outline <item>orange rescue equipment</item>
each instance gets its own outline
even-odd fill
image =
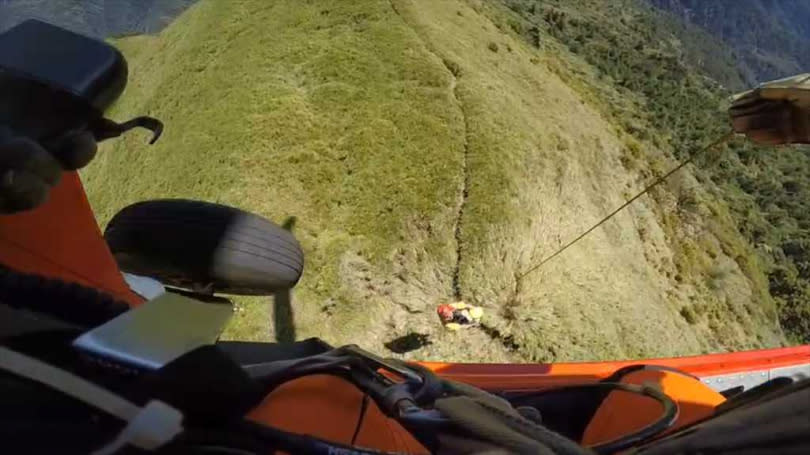
[[[713,415],[716,407],[725,401],[725,397],[689,374],[667,369],[644,369],[628,373],[621,378],[620,382],[637,385],[653,385],[678,404],[679,412],[677,419],[668,432],[672,431]],[[587,446],[598,445],[637,431],[654,421],[662,414],[660,404],[646,397],[621,391],[614,391],[607,396],[595,413],[584,433],[582,443]]]
[[[0,263],[19,271],[69,281],[96,288],[132,305],[136,305],[143,300],[132,292],[124,280],[97,224],[77,173],[68,171],[62,175],[60,183],[51,191],[48,201],[36,209],[18,214],[0,216]]]
[[[248,416],[250,420],[275,427],[288,432],[313,436],[333,442],[399,453],[418,454],[429,453],[400,424],[384,415],[372,400],[365,401],[363,392],[346,380],[330,375],[312,375],[285,383],[266,397]],[[365,414],[360,410],[366,405]]]

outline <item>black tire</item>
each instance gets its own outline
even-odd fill
[[[226,294],[265,295],[292,288],[298,282],[303,270],[304,260],[300,245],[290,232],[263,218],[231,207],[206,202],[179,200],[157,200],[141,202],[126,207],[115,215],[105,230],[105,238],[121,269],[126,272],[152,277],[167,285],[187,288],[198,291],[203,289]]]

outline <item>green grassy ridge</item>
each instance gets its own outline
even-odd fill
[[[440,275],[439,292],[447,293],[455,252],[451,234],[460,176],[461,143],[457,132],[462,126],[450,98],[448,72],[423,47],[384,2],[369,1],[347,4],[247,1],[201,1],[157,37],[133,37],[117,42],[130,61],[131,82],[112,114],[116,119],[146,113],[163,119],[168,126],[162,140],[152,148],[142,144],[143,137],[130,136],[105,148],[83,177],[95,209],[103,223],[122,206],[140,199],[163,197],[199,198],[242,207],[279,222],[294,215],[297,219],[295,231],[308,255],[306,273],[296,293],[299,336],[316,333],[328,325],[336,342],[347,342],[377,315],[375,302],[359,302],[341,282],[341,257],[349,251],[363,255],[376,269],[387,270],[397,248],[420,251]],[[269,317],[265,308],[248,303],[233,336],[247,337],[257,324],[247,319]],[[334,298],[344,310],[324,321],[320,309]],[[412,236],[413,229],[430,230],[432,235]]]
[[[242,0],[230,2],[202,0],[157,37],[130,37],[117,42],[131,63],[131,84],[111,115],[122,118],[147,113],[167,121],[166,136],[153,148],[134,135],[109,145],[83,174],[92,204],[104,222],[128,202],[155,197],[201,198],[242,207],[279,222],[295,216],[295,231],[308,257],[305,275],[293,294],[296,337],[320,336],[335,344],[356,342],[380,352],[394,339],[417,332],[431,342],[408,356],[450,360],[534,361],[675,355],[773,344],[771,327],[736,314],[746,295],[734,297],[728,310],[718,304],[689,321],[683,312],[690,299],[730,300],[725,293],[675,285],[672,243],[667,240],[682,224],[662,221],[669,195],[643,201],[516,289],[514,276],[620,204],[648,176],[668,164],[665,154],[628,133],[620,115],[604,108],[615,103],[627,112],[637,110],[638,96],[600,81],[594,67],[567,52],[555,36],[543,31],[544,48],[535,48],[509,26],[510,12],[493,3],[460,0],[441,2],[367,0],[351,3]],[[453,297],[452,277],[458,265],[461,296],[485,307],[488,331],[472,330],[454,334],[444,332],[435,319],[434,306]],[[238,299],[239,312],[226,336],[244,339],[274,338],[272,301],[265,299]],[[622,167],[628,152],[636,162],[632,170]],[[653,121],[642,109],[639,123]],[[461,196],[465,177],[468,183],[466,200]],[[741,275],[732,269],[729,281]]]

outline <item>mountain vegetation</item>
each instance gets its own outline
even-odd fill
[[[800,317],[807,309],[804,252],[803,234],[804,156],[801,149],[757,149],[738,141],[707,153],[551,262],[529,273],[533,267],[691,153],[727,131],[724,109],[730,89],[746,86],[730,49],[720,40],[640,1],[418,0],[368,0],[335,3],[286,0],[199,1],[159,34],[115,40],[130,62],[131,84],[110,115],[118,119],[146,113],[165,120],[168,129],[157,146],[144,146],[142,137],[131,136],[107,145],[82,176],[102,224],[127,203],[157,197],[197,198],[235,205],[294,227],[308,258],[305,275],[291,297],[293,307],[281,319],[279,300],[237,299],[239,311],[227,335],[232,338],[285,339],[319,336],[334,344],[355,342],[373,350],[415,358],[463,361],[547,361],[668,356],[779,345],[807,336]],[[459,299],[485,307],[483,326],[456,333],[444,331],[434,313],[438,304]]]
[[[726,99],[748,79],[746,72],[735,73],[734,68],[746,65],[721,41],[669,14],[661,14],[636,1],[603,3],[597,2],[511,1],[509,6],[533,27],[544,27],[574,53],[581,56],[600,71],[600,75],[628,96],[643,95],[643,107],[636,109],[609,109],[622,120],[629,132],[642,139],[646,137],[667,137],[673,155],[680,158],[728,129],[727,121],[718,108],[727,104]],[[735,253],[752,281],[768,285],[759,289],[765,302],[768,293],[777,300],[781,324],[796,342],[810,342],[810,286],[806,247],[810,233],[807,217],[810,194],[805,190],[807,175],[807,147],[762,148],[737,140],[724,153],[702,161],[696,173],[717,203],[725,204],[733,221],[720,230],[729,233],[734,229],[744,235],[749,246]],[[801,60],[809,54],[792,47],[780,47],[779,40],[770,36],[783,32],[782,22],[792,10],[795,18],[807,13],[806,5],[793,2],[777,2],[770,10],[757,2],[711,2],[671,2],[654,0],[658,6],[673,9],[680,4],[683,14],[711,17],[721,29],[728,30],[728,24],[736,24],[735,30],[758,30],[760,44]],[[650,112],[649,128],[638,128],[638,113]]]
[[[699,26],[724,42],[733,52],[738,67],[749,85],[805,72],[810,69],[810,5],[806,0],[747,0],[743,1],[729,0],[704,1],[698,0],[649,0],[652,5],[676,15],[685,21]]]

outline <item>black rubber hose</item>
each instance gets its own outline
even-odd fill
[[[0,302],[13,308],[22,309],[49,316],[63,322],[83,328],[91,328],[102,324],[127,311],[129,305],[93,288],[57,279],[19,272],[0,266]]]

